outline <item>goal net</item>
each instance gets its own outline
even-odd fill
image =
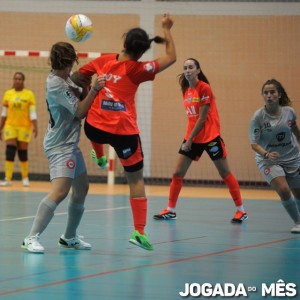
[[[37,100],[37,109],[39,129],[39,136],[31,141],[29,150],[30,170],[30,178],[48,176],[48,163],[43,152],[42,140],[48,123],[48,115],[45,102],[45,81],[50,69],[46,55],[52,44],[60,40],[66,40],[64,29],[65,22],[75,10],[87,14],[93,22],[94,33],[89,41],[74,45],[80,53],[97,53],[118,52],[122,50],[122,35],[130,28],[140,26],[146,29],[150,36],[163,35],[161,24],[162,13],[169,10],[171,4],[174,21],[173,34],[177,51],[177,62],[165,71],[157,75],[155,80],[141,85],[137,94],[137,109],[145,162],[144,174],[147,182],[159,184],[169,183],[178,159],[178,150],[183,139],[187,121],[182,102],[177,75],[181,73],[184,60],[190,57],[198,59],[204,72],[208,78],[216,97],[221,123],[221,132],[226,145],[230,167],[240,182],[246,185],[261,185],[263,181],[254,161],[254,153],[251,149],[248,136],[249,123],[254,112],[264,104],[261,94],[261,86],[267,79],[274,78],[282,82],[292,100],[295,111],[300,112],[298,80],[300,65],[299,55],[300,51],[299,35],[300,17],[293,5],[300,5],[296,3],[231,3],[212,2],[208,3],[177,1],[118,1],[118,6],[112,1],[102,1],[101,7],[98,1],[75,1],[71,11],[65,1],[59,1],[59,7],[51,7],[51,1],[44,0],[28,11],[0,12],[1,19],[5,28],[1,43],[0,58],[1,93],[11,87],[14,72],[23,71],[26,77],[25,86],[34,92]],[[190,183],[222,184],[221,179],[215,167],[205,153],[199,162],[193,163],[185,178]],[[106,181],[108,170],[99,170],[90,158],[90,144],[83,132],[80,146],[85,157],[89,174],[92,180]],[[164,54],[164,45],[154,45],[142,58],[143,60],[156,58]],[[117,158],[114,165],[114,175],[117,182],[125,182],[123,169]],[[3,144],[0,154],[0,170],[4,170],[5,148]],[[9,54],[9,50],[23,50],[23,55]],[[91,57],[80,57],[80,65],[90,61]],[[20,172],[17,161],[14,172]],[[105,146],[106,154],[110,150]],[[29,55],[30,51],[37,54]],[[84,2],[90,5],[82,6]],[[7,6],[13,3],[8,1]]]

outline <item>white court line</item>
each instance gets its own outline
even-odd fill
[[[87,210],[84,211],[84,213],[94,212],[111,211],[117,210],[128,209],[131,207],[129,206],[124,207],[110,208],[105,209]],[[17,218],[5,219],[0,219],[0,222],[18,221],[21,220],[32,219],[36,216],[35,215],[33,216],[21,217]],[[54,214],[55,216],[60,215],[67,215],[68,213],[69,212],[65,212],[61,213],[56,213]]]

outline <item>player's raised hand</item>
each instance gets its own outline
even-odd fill
[[[162,27],[165,28],[170,29],[173,25],[174,22],[172,18],[169,13],[165,13],[163,16],[162,23]]]

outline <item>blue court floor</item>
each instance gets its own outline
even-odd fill
[[[185,299],[179,293],[185,294],[185,284],[191,285],[191,298],[210,299],[261,299],[290,298],[294,293],[298,294],[292,299],[300,299],[300,235],[291,234],[290,230],[293,224],[283,209],[279,201],[245,199],[244,203],[250,217],[245,224],[231,224],[230,220],[234,214],[234,207],[231,198],[211,198],[202,195],[191,197],[181,197],[177,211],[177,220],[167,221],[152,220],[152,215],[159,212],[167,204],[166,195],[149,197],[147,233],[154,246],[154,251],[150,252],[134,246],[128,242],[133,229],[131,212],[127,195],[90,194],[87,198],[85,212],[78,233],[93,246],[91,251],[68,250],[59,248],[58,239],[65,229],[67,200],[59,206],[53,219],[41,237],[41,242],[46,249],[45,254],[31,254],[20,248],[23,239],[28,233],[39,202],[45,196],[46,192],[23,191],[0,190],[0,298],[16,300],[38,299],[47,300],[79,300],[106,299],[110,300],[147,299]]]

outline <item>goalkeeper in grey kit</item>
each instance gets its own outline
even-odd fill
[[[277,192],[280,197],[283,206],[295,224],[290,231],[293,233],[300,233],[300,153],[299,149],[300,139],[300,131],[296,121],[297,117],[295,111],[291,106],[291,101],[281,83],[274,79],[265,82],[262,88],[262,94],[265,102],[265,106],[256,111],[251,119],[249,135],[252,149],[256,152],[256,162],[259,169],[266,182]]]

